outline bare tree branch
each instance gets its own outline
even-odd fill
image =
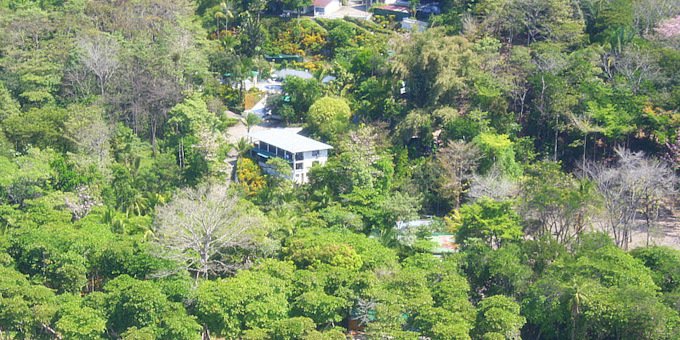
[[[161,256],[185,264],[187,270],[195,272],[197,278],[223,274],[240,266],[242,262],[229,256],[245,251],[252,250],[257,247],[259,238],[263,233],[263,222],[260,217],[242,206],[238,196],[229,192],[227,187],[214,185],[182,191],[171,203],[158,207],[155,221],[157,242],[161,249]]]
[[[96,36],[80,39],[80,46],[84,54],[81,59],[84,64],[97,78],[101,96],[105,95],[105,87],[107,83],[116,71],[119,64],[117,56],[119,48],[117,41],[113,38],[109,36],[101,34]]]
[[[607,226],[611,231],[618,246],[627,249],[632,236],[631,231],[639,214],[644,218],[647,231],[647,242],[649,242],[649,231],[653,228],[658,217],[658,210],[666,199],[671,199],[676,192],[677,177],[670,167],[665,163],[655,159],[648,158],[641,152],[632,152],[624,148],[616,148],[616,152],[619,158],[617,164],[610,166],[601,163],[597,164],[588,164],[584,170],[587,175],[595,182],[602,197],[605,205]]]

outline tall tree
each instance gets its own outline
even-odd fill
[[[155,228],[156,242],[161,248],[160,255],[179,262],[198,278],[227,273],[243,265],[246,261],[245,252],[254,250],[262,239],[264,228],[262,218],[240,203],[240,198],[223,186],[204,186],[197,189],[188,189],[180,192],[174,200],[165,205],[158,207]]]
[[[322,97],[314,102],[310,107],[306,118],[307,126],[316,134],[326,140],[338,140],[340,134],[346,131],[349,125],[351,113],[350,108],[346,101],[342,98],[326,97]]]
[[[462,196],[469,184],[471,178],[477,167],[481,154],[478,148],[474,144],[461,141],[451,141],[445,147],[438,150],[436,156],[439,166],[443,169],[442,178],[443,184],[441,188],[443,196],[452,200],[454,208],[459,208]]]
[[[246,115],[245,120],[245,122],[247,130],[248,134],[254,125],[255,126],[261,122],[262,120],[259,116],[252,112],[250,112]]]
[[[649,234],[658,216],[658,212],[664,200],[674,197],[675,187],[677,180],[675,173],[666,164],[654,159],[648,158],[641,152],[632,152],[623,148],[616,148],[616,152],[619,159],[615,165],[611,166],[604,164],[590,164],[585,170],[596,185],[603,198],[607,226],[613,235],[617,245],[627,250],[632,237],[632,231],[635,225],[637,214],[641,211],[645,219],[645,226],[647,230],[647,242],[649,242]]]
[[[562,171],[558,163],[548,162],[540,162],[528,168],[526,176],[522,182],[520,196],[521,201],[520,205],[522,213],[529,226],[529,230],[540,236],[551,236],[558,242],[566,244],[578,238],[590,224],[590,217],[596,213],[598,198],[594,185],[586,180],[580,180]]]
[[[101,96],[104,96],[107,84],[118,68],[119,64],[118,58],[119,46],[114,37],[102,34],[84,37],[80,40],[79,45],[83,53],[81,60],[85,67],[91,71],[97,78]]]
[[[497,338],[512,339],[521,339],[520,330],[527,320],[520,314],[520,308],[519,304],[510,298],[502,295],[495,295],[483,299],[479,304],[477,314],[477,323],[474,331],[479,337],[487,339]]]

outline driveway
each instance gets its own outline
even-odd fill
[[[330,19],[348,17],[364,19],[366,20],[370,18],[372,14],[365,10],[365,5],[353,5],[347,6],[341,6],[336,12],[323,16],[325,18],[332,18]]]
[[[245,123],[244,118],[240,115],[236,114],[232,112],[228,112],[228,116],[231,118],[235,118],[239,120],[239,122],[227,130],[228,135],[227,139],[229,143],[236,143],[242,138],[247,137],[248,132]],[[280,122],[262,122],[255,126],[251,127],[251,132],[260,131],[282,126]]]
[[[251,109],[247,110],[244,111],[244,114],[253,113],[262,118],[267,114],[266,106],[267,100],[267,95],[264,95]]]

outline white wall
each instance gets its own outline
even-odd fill
[[[318,7],[314,7],[314,15],[324,17],[322,16],[327,16],[339,10],[341,6],[341,4],[339,0],[334,0],[329,3],[326,7],[322,9]]]
[[[338,0],[334,0],[326,7],[325,14],[327,15],[335,12],[340,9],[340,1]]]
[[[294,178],[295,182],[300,183],[306,183],[308,180],[307,175],[310,168],[317,162],[322,165],[326,163],[328,156],[328,150],[319,150],[317,156],[313,156],[314,152],[310,151],[303,153],[303,160],[299,161],[295,161],[293,166],[294,168]],[[302,169],[295,169],[296,164],[300,164],[298,163],[302,163]]]

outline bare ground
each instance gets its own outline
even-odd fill
[[[676,249],[680,250],[680,219],[677,212],[675,212],[659,219],[655,224],[649,234],[649,245],[667,246]],[[636,220],[636,224],[632,232],[632,240],[629,244],[629,249],[647,246],[648,238],[646,225],[644,219],[640,218]],[[593,230],[609,232],[603,220],[593,222]]]
[[[649,240],[649,245],[655,245],[666,246],[680,250],[680,221],[677,215],[665,217],[656,222],[656,226],[650,231]],[[644,220],[637,220],[637,225],[633,232],[632,239],[630,246],[631,249],[646,246],[647,244],[647,232]]]
[[[239,120],[239,123],[231,127],[227,130],[229,143],[234,143],[238,142],[242,138],[247,137],[248,133],[247,128],[245,124],[244,118],[240,115],[236,114],[232,112],[228,112],[228,116],[231,118],[235,118]],[[255,132],[283,126],[280,122],[272,121],[264,121],[259,124],[251,128],[251,132]]]

